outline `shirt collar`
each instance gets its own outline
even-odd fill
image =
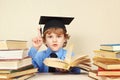
[[[63,48],[60,48],[59,50],[55,52],[59,59],[60,58],[63,56],[64,52],[63,53]],[[47,52],[48,56],[53,52],[50,48],[47,48]]]

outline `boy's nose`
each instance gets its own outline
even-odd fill
[[[56,42],[57,40],[56,36],[55,38],[54,36],[53,41]]]

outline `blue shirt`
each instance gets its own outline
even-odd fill
[[[45,58],[49,58],[51,53],[52,53],[51,49],[49,48],[47,48],[47,50],[40,51],[38,52],[34,47],[30,47],[32,48],[30,49],[28,54],[31,58],[32,56],[32,62],[34,66],[34,67],[38,68],[38,71],[41,72],[48,72],[48,68],[50,68],[43,63],[43,62]],[[59,59],[64,60],[66,55],[66,50],[62,48],[60,49],[56,52],[55,52]],[[80,69],[76,67],[72,68],[71,69],[69,72],[70,73],[80,73]]]

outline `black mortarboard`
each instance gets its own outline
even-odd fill
[[[65,25],[69,25],[74,18],[75,17],[62,17],[48,16],[41,16],[40,19],[39,24],[43,25],[41,24],[45,25],[43,31],[43,33],[48,29],[52,27],[58,27],[63,28],[66,32],[66,28]]]

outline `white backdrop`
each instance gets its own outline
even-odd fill
[[[28,42],[29,47],[31,47],[31,39],[36,36],[37,36],[37,27],[39,27],[39,19],[41,15],[54,16],[70,16],[75,17],[75,18],[69,26],[67,26],[68,32],[71,36],[71,39],[68,41],[74,43],[75,46],[74,51],[75,53],[82,54],[89,54],[91,57],[91,59],[94,55],[93,50],[98,49],[100,44],[109,43],[120,43],[120,0],[0,0],[0,39],[4,40],[7,39],[18,39],[27,40]],[[42,49],[44,48],[43,46]]]

